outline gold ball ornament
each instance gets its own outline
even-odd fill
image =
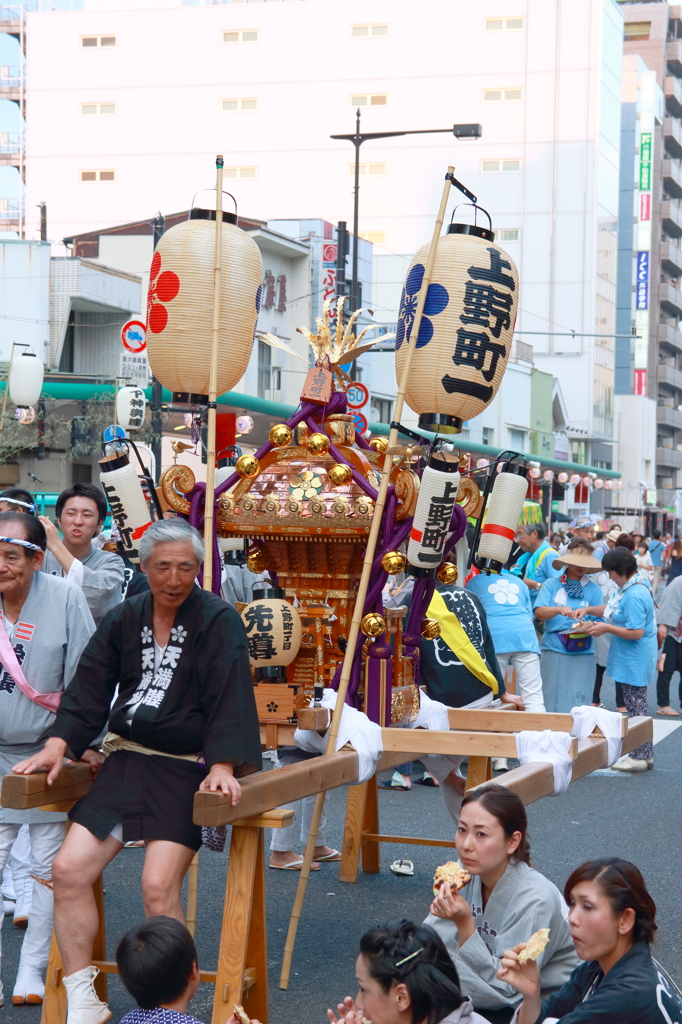
[[[379,613],[372,612],[365,615],[361,621],[361,629],[364,635],[370,637],[375,637],[380,635],[385,632],[386,626],[384,619]]]
[[[421,634],[425,639],[432,640],[437,639],[441,634],[441,628],[440,624],[437,620],[430,618],[426,618],[422,620],[421,627]]]
[[[453,584],[457,581],[459,573],[456,565],[450,562],[446,562],[441,564],[436,574],[439,581],[445,585]]]
[[[380,453],[385,453],[388,448],[388,438],[383,436],[379,436],[371,439],[369,443],[369,447]]]
[[[352,478],[352,471],[351,467],[344,464],[337,463],[331,467],[328,473],[329,479],[335,487],[348,484]]]
[[[271,428],[268,435],[270,443],[276,447],[285,447],[289,445],[293,436],[292,430],[285,424],[277,424]]]
[[[258,573],[265,572],[267,565],[264,554],[261,550],[254,550],[248,554],[246,561],[246,566],[251,572]]]
[[[399,552],[395,551],[388,551],[382,558],[381,563],[382,567],[388,574],[393,576],[398,574],[404,570],[406,563],[405,556]]]
[[[248,479],[252,479],[258,475],[260,468],[259,460],[254,455],[246,454],[239,457],[236,463],[235,468],[238,474],[242,477]]]
[[[305,442],[308,451],[315,455],[322,455],[328,452],[330,445],[330,440],[328,436],[320,433],[314,433],[308,437]]]

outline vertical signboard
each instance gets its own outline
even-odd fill
[[[646,396],[650,322],[649,301],[651,234],[652,176],[654,136],[656,79],[654,72],[645,72],[642,77],[641,87],[639,91],[639,115],[638,162],[635,187],[639,190],[636,200],[637,217],[636,240],[636,261],[634,371],[634,394]]]

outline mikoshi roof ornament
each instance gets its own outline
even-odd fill
[[[519,282],[517,268],[509,255],[496,244],[489,213],[483,210],[490,224],[488,229],[476,224],[450,223],[446,235],[439,238],[432,278],[429,285],[411,370],[406,387],[406,403],[418,414],[420,429],[443,433],[461,432],[463,422],[481,413],[493,400],[501,382],[510,353],[517,310]],[[406,341],[412,330],[429,248],[428,244],[421,247],[412,259],[402,293],[396,336],[396,377],[400,379],[406,360]],[[473,203],[474,211],[482,209]]]
[[[147,350],[152,371],[159,381],[174,393],[174,400],[206,404],[209,391],[213,324],[217,211],[193,207],[188,220],[169,229],[159,240],[151,263],[147,309]],[[263,265],[258,245],[237,225],[236,202],[234,213],[218,210],[218,220],[222,219],[222,228],[216,392],[221,395],[235,386],[246,370],[252,349],[262,290]]]

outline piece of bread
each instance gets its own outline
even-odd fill
[[[242,1024],[250,1024],[250,1019],[245,1012],[243,1007],[238,1004],[234,1004],[234,1015],[238,1020]]]
[[[458,862],[449,862],[437,868],[434,876],[433,889],[434,895],[439,895],[441,886],[445,882],[449,883],[453,892],[460,889],[471,881],[471,876],[462,868]]]
[[[524,949],[519,953],[518,957],[519,963],[530,960],[535,961],[544,950],[549,941],[550,929],[544,928],[534,933],[527,942]]]

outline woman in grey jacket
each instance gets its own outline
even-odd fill
[[[539,928],[550,928],[549,943],[538,959],[543,997],[547,997],[564,985],[579,962],[570,934],[564,901],[559,891],[547,878],[531,867],[525,807],[518,796],[501,786],[493,784],[469,793],[463,801],[455,842],[462,867],[473,879],[458,892],[452,892],[448,884],[443,885],[431,906],[431,912],[424,922],[438,932],[455,962],[463,990],[472,998],[475,1009],[492,1024],[507,1024],[520,1000],[519,992],[506,981],[497,977],[504,951],[528,940]]]

